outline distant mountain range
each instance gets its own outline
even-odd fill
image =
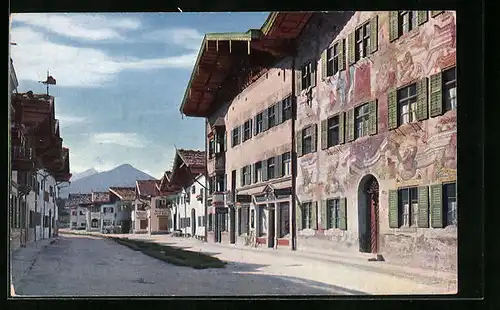
[[[99,172],[92,168],[72,176],[70,186],[62,188],[61,187],[60,196],[66,198],[69,193],[90,193],[93,191],[107,191],[111,187],[131,187],[135,186],[137,180],[146,180],[155,179],[155,178],[135,168],[129,164],[123,164],[109,171]]]

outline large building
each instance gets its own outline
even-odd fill
[[[457,260],[456,147],[456,32],[455,13],[451,11],[382,11],[368,12],[272,13],[261,28],[242,33],[206,34],[180,109],[185,115],[206,118],[207,168],[211,186],[208,213],[217,214],[207,221],[213,237],[209,241],[253,244],[257,243],[272,247],[287,246],[301,250],[313,249],[351,251],[379,254],[395,262],[441,269],[456,269]]]

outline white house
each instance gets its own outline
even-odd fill
[[[205,176],[202,174],[200,174],[194,178],[194,183],[187,188],[185,192],[186,196],[185,203],[183,207],[187,215],[190,219],[188,222],[187,233],[192,236],[198,238],[205,238],[205,201],[204,196],[206,195],[205,188]]]
[[[65,204],[66,207],[70,208],[70,229],[87,229],[87,211],[88,207],[92,204],[92,194],[69,194],[68,198]]]
[[[56,195],[56,181],[49,173],[44,170],[38,170],[34,176],[33,179],[32,191],[27,195],[26,199],[29,209],[29,226],[34,234],[34,240],[36,241],[42,239],[50,238],[53,233],[53,229],[57,216]]]

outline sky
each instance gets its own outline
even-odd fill
[[[37,82],[46,79],[47,69],[57,81],[57,85],[50,87],[50,94],[55,97],[56,117],[59,121],[64,146],[70,149],[70,173],[79,173],[91,168],[102,172],[127,163],[157,178],[161,177],[165,171],[171,169],[175,148],[204,149],[204,118],[181,117],[179,108],[193,68],[204,34],[212,32],[244,32],[251,28],[260,28],[269,13],[263,12],[246,13],[105,13],[94,14],[34,13],[12,14],[10,41],[17,44],[10,47],[13,63],[19,82],[18,92],[46,93],[46,86]]]

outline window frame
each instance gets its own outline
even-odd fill
[[[267,129],[269,129],[276,126],[277,125],[276,112],[276,105],[271,105],[271,106],[267,108],[268,124]]]
[[[356,139],[370,135],[369,134],[369,128],[370,116],[369,103],[364,103],[359,105],[354,108],[354,139]],[[359,124],[362,124],[362,133],[359,132]],[[362,115],[361,111],[363,111]]]
[[[281,155],[282,163],[281,161],[282,168],[282,176],[284,177],[292,175],[291,170],[291,152],[286,152]],[[288,170],[288,174],[287,171],[287,169]],[[287,168],[288,165],[288,169]]]
[[[302,155],[313,153],[313,144],[314,142],[312,138],[313,138],[312,130],[314,130],[314,125],[309,125],[302,129],[302,135],[301,140],[302,138]],[[307,139],[310,139],[310,150],[308,151],[306,151],[306,143]]]
[[[340,61],[339,56],[339,42],[337,41],[327,48],[327,76],[332,76],[336,74],[336,73],[340,71],[339,68]]]
[[[312,60],[301,66],[301,90],[302,90],[306,89],[312,85]]]
[[[271,157],[266,160],[267,178],[267,180],[269,180],[277,178],[275,171],[276,164],[275,159],[275,157]]]
[[[303,202],[300,207],[301,213],[302,225],[302,229],[312,229],[312,213],[313,205],[312,201],[306,201],[308,202]]]
[[[327,119],[327,147],[329,148],[340,144],[340,114],[337,114],[332,116]],[[332,139],[333,139],[335,133],[335,131],[337,136],[336,141],[336,143],[333,143]],[[333,120],[335,120],[336,118],[336,124],[332,125]]]
[[[456,182],[447,182],[442,184],[443,198],[443,214],[445,218],[444,227],[451,226],[458,226],[458,212],[457,191]],[[452,186],[454,187],[453,192],[453,196],[449,196],[447,188]],[[450,200],[453,200],[454,206],[450,206]],[[452,217],[449,216],[450,212],[454,215]],[[450,217],[452,222],[450,224]]]
[[[251,131],[252,129],[250,125],[250,120],[246,120],[243,125],[243,129],[242,142],[244,142],[250,139],[251,137]]]
[[[288,96],[282,100],[281,109],[282,107],[282,122],[284,122],[292,118],[292,96],[290,95]]]
[[[263,172],[262,161],[259,161],[254,164],[254,175],[253,182],[255,183],[259,183],[263,181],[263,177],[262,172]]]
[[[418,186],[407,186],[398,188],[398,214],[400,225],[400,227],[405,228],[417,227],[418,225],[419,208],[418,207],[419,203],[418,198]],[[408,208],[405,208],[403,193],[405,191],[407,192],[407,196]],[[412,195],[414,192],[414,196]]]
[[[326,199],[327,215],[327,221],[326,225],[327,229],[339,229],[340,227],[340,197],[334,197],[336,198],[332,198]],[[331,202],[334,205],[330,205]],[[335,217],[332,216],[335,215]],[[335,219],[335,221],[332,220]]]
[[[418,121],[417,116],[417,85],[415,82],[399,88],[398,87],[396,96],[397,104],[397,113],[398,117],[397,122],[398,127],[405,124],[414,123]],[[403,113],[403,106],[408,106],[408,112]],[[409,115],[407,123],[403,119],[405,115]],[[405,97],[402,98],[402,92],[405,91]],[[413,94],[411,93],[413,88]]]
[[[243,186],[250,185],[252,183],[251,180],[251,166],[249,165],[242,167],[243,171],[243,184],[244,182]]]
[[[456,110],[457,106],[457,97],[456,93],[457,89],[457,77],[456,66],[452,66],[442,71],[441,76],[442,74],[442,90],[443,114],[447,112],[452,110]],[[451,89],[455,89],[455,93],[453,97],[448,98],[447,95]],[[448,80],[446,73],[450,72],[453,71],[453,79]],[[453,98],[455,100],[454,105],[452,102]]]
[[[255,135],[259,134],[263,132],[263,112],[261,112],[256,115],[255,127],[256,125]]]
[[[401,11],[398,11],[398,35],[400,36],[402,35],[410,32],[418,27],[418,23],[417,16],[418,15],[417,11],[409,10],[405,10]],[[405,23],[405,20],[404,20],[407,15],[408,17],[408,23]],[[408,25],[407,29],[405,29],[405,25]]]
[[[235,147],[239,145],[240,143],[240,135],[239,130],[240,132],[240,126],[236,126],[232,131],[232,139],[231,137],[232,143],[232,147]]]
[[[368,56],[369,54],[369,50],[371,42],[371,37],[370,20],[369,20],[356,27],[354,37],[355,35],[355,62],[356,62]]]

